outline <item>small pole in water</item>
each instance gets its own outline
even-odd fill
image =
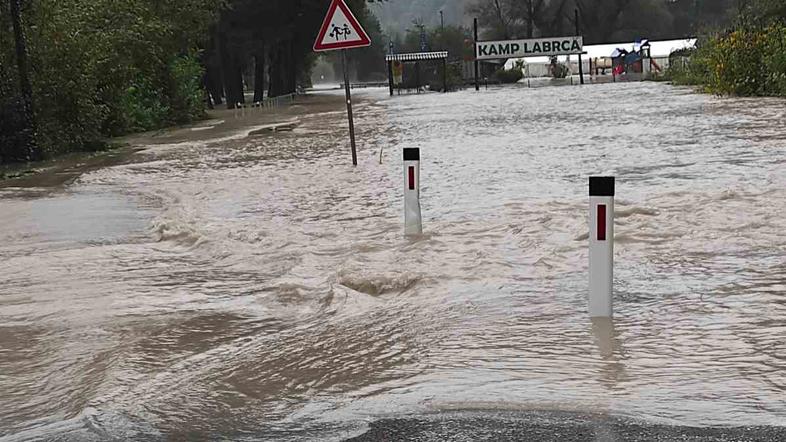
[[[447,77],[447,60],[446,57],[443,61],[442,71],[443,77],[443,92],[446,93],[448,92]]]
[[[419,62],[415,62],[416,74],[416,93],[419,94],[420,92],[420,66]]]
[[[387,61],[388,75],[389,91],[391,98],[394,94],[394,88],[393,67],[393,61]]]
[[[342,49],[342,65],[344,78],[345,92],[347,107],[349,126],[352,157],[353,166],[357,166],[357,157],[354,126],[349,78],[348,71],[348,66],[346,53],[346,49]]]
[[[422,226],[421,211],[419,197],[420,154],[419,148],[404,148],[403,152],[405,184],[405,235],[409,236],[422,234]]]
[[[585,84],[584,79],[583,68],[582,55],[580,52],[578,55],[578,63],[580,80],[580,84],[583,85]],[[578,8],[574,10],[575,14],[576,36],[581,36],[580,29],[579,12]]]
[[[589,311],[590,317],[613,317],[613,254],[614,232],[614,211],[615,177],[590,177],[589,183],[590,207],[589,225],[590,229],[589,236]]]

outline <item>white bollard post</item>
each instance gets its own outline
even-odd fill
[[[422,234],[422,226],[420,200],[419,199],[420,152],[419,148],[406,148],[403,150],[404,164],[405,186],[405,235],[418,235]]]
[[[589,311],[590,317],[606,317],[611,318],[613,314],[613,253],[614,231],[614,207],[615,181],[614,177],[590,177],[589,186],[590,202],[589,231],[589,284],[590,288],[589,297]]]

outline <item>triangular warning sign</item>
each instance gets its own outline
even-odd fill
[[[315,52],[371,46],[371,42],[367,34],[357,20],[343,0],[333,0],[321,28],[314,46]]]

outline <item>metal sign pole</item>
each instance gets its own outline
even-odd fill
[[[348,116],[350,136],[352,156],[353,165],[357,167],[357,158],[355,136],[351,96],[349,80],[346,50],[342,50],[342,65],[344,77],[345,92],[346,98]]]
[[[474,72],[475,90],[479,91],[480,87],[479,86],[479,68],[477,44],[478,42],[478,20],[476,17],[473,22],[474,32],[474,53],[475,57],[474,64]]]

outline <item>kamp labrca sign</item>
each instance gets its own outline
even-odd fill
[[[558,37],[537,39],[521,40],[497,41],[489,41],[477,42],[477,59],[482,60],[486,59],[517,58],[560,55],[579,54],[583,52],[583,37],[579,36],[573,37]]]

